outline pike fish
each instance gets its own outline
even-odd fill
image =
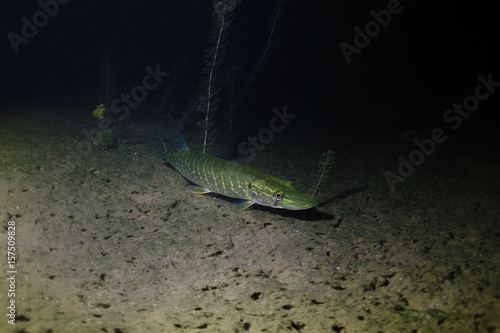
[[[229,197],[238,199],[234,204],[235,210],[243,210],[255,204],[276,208],[292,210],[301,210],[308,209],[317,205],[318,201],[312,196],[299,192],[291,181],[286,181],[248,166],[229,161],[196,151],[190,150],[180,130],[172,129],[170,135],[170,139],[176,149],[169,148],[159,136],[164,148],[162,155],[164,160],[172,166],[185,178],[195,185],[188,185],[187,189],[194,194],[217,193]]]

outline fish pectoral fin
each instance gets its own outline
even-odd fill
[[[210,193],[211,191],[201,186],[195,185],[189,185],[185,188],[190,192],[194,194],[203,194]]]
[[[237,200],[233,202],[233,207],[235,211],[239,211],[247,208],[254,204],[252,201],[247,201],[249,200],[240,199],[242,200]]]

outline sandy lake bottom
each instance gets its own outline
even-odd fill
[[[340,332],[500,332],[500,156],[494,143],[454,138],[441,145],[407,180],[391,192],[383,175],[388,170],[396,174],[399,154],[406,156],[415,148],[397,140],[339,131],[331,142],[337,158],[327,188],[322,195],[327,198],[319,207],[305,211],[282,211],[253,206],[239,213],[232,210],[230,201],[215,195],[195,196],[184,190],[187,181],[160,160],[160,144],[151,128],[134,124],[124,127],[127,141],[109,150],[93,149],[82,156],[71,153],[84,138],[80,131],[95,127],[95,119],[78,119],[53,110],[18,110],[2,117],[0,125],[0,246],[6,252],[8,221],[16,221],[16,326],[6,323],[8,280],[0,279],[2,311],[0,331],[22,333],[99,332]],[[311,192],[318,177],[318,158],[327,147],[319,146],[320,138],[295,136],[286,131],[257,156],[252,165],[282,178],[296,180],[297,188]],[[6,259],[2,254],[2,278],[6,272]]]

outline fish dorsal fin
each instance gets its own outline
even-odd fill
[[[180,129],[176,127],[176,128],[171,129],[169,133],[170,142],[174,145],[176,151],[178,151],[189,150],[189,149]]]

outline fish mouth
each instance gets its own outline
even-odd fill
[[[301,209],[309,209],[314,207],[318,205],[320,203],[317,200],[316,201],[307,205],[303,208]]]
[[[294,208],[290,208],[288,209],[295,210],[304,210],[309,209],[318,205],[319,203],[317,200],[316,202],[304,204],[299,206],[297,206]]]
[[[283,207],[284,209],[295,210],[304,210],[309,209],[319,204],[319,201],[313,197],[304,195],[301,199],[302,200],[296,200],[297,198],[290,203],[290,204]]]

